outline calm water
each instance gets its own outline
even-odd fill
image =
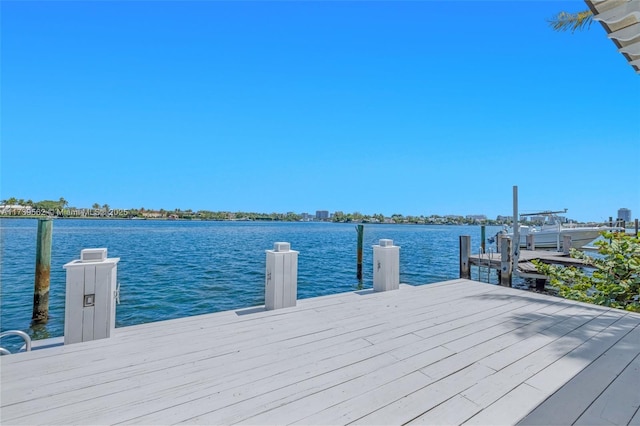
[[[357,236],[354,224],[314,223],[229,222],[118,220],[54,220],[53,231],[49,323],[36,329],[30,328],[34,279],[37,219],[0,219],[1,273],[1,330],[16,329],[26,331],[36,339],[62,336],[64,324],[65,263],[79,258],[81,249],[107,247],[109,257],[119,257],[118,281],[121,285],[121,304],[117,306],[116,327],[260,305],[264,303],[265,251],[278,241],[290,242],[292,249],[299,251],[298,298],[305,298],[372,287],[372,246],[382,238],[392,239],[400,248],[400,278],[402,283],[419,285],[457,278],[459,265],[459,235],[471,235],[473,253],[479,252],[481,233],[479,226],[369,225],[364,227],[364,280],[360,288],[356,276],[356,252]],[[486,237],[494,235],[501,227],[487,227]],[[3,346],[9,346],[3,339]]]

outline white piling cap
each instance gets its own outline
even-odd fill
[[[392,247],[393,245],[393,240],[389,239],[380,239],[379,241],[379,245],[382,247]]]
[[[290,243],[286,242],[275,242],[273,251],[278,252],[286,252],[290,251]]]
[[[107,248],[95,248],[93,249],[81,249],[81,255],[80,259],[82,263],[93,262],[101,262],[107,259]]]

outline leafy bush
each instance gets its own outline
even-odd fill
[[[639,235],[630,235],[623,233],[602,232],[604,240],[594,242],[598,249],[599,256],[591,256],[581,251],[572,249],[570,255],[574,258],[581,259],[586,263],[586,268],[579,268],[568,266],[548,265],[538,260],[533,261],[538,271],[549,277],[550,285],[558,289],[559,295],[565,298],[637,312],[640,312],[640,240]]]

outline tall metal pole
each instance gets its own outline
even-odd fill
[[[357,234],[357,279],[361,282],[363,277],[362,275],[363,253],[363,237],[364,225],[360,224],[356,226]]]
[[[52,221],[49,217],[44,219],[38,219],[36,254],[35,275],[32,322],[37,325],[48,322],[49,304],[50,276],[51,258],[52,234]]]

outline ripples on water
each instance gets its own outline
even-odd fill
[[[121,304],[117,306],[116,326],[118,327],[264,304],[265,251],[278,241],[290,242],[292,249],[300,252],[298,263],[298,299],[306,298],[372,287],[372,246],[383,238],[392,239],[400,248],[400,279],[402,283],[419,285],[457,278],[459,269],[459,235],[471,235],[472,253],[477,253],[480,245],[480,226],[364,225],[363,283],[359,285],[356,276],[357,235],[354,224],[314,223],[114,220],[88,220],[56,219],[53,224],[50,296],[50,319],[46,325],[30,329],[34,280],[37,219],[0,219],[1,267],[1,330],[16,329],[27,331],[35,338],[62,336],[63,332],[66,275],[63,265],[79,257],[81,249],[107,247],[109,257],[119,257],[118,281],[121,285]],[[486,237],[494,235],[501,227],[487,227]]]

